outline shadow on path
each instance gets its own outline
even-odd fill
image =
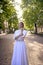
[[[42,37],[35,35],[28,35],[28,36],[26,40],[27,49],[28,57],[30,64],[31,65],[43,65],[43,37]]]
[[[42,37],[35,35],[28,35],[27,39],[26,37],[25,40],[27,48],[28,57],[29,61],[29,65],[43,65],[43,37]],[[14,41],[13,38],[13,34],[7,34],[9,35],[1,36],[0,39],[0,65],[11,65],[11,61],[13,50],[13,45]]]

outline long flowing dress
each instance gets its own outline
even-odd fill
[[[19,40],[15,40],[14,45],[12,58],[11,63],[11,65],[28,65],[28,61],[27,56],[26,47],[25,42],[23,37],[22,36],[17,39]],[[16,36],[20,34],[21,30],[16,30],[14,34],[14,40]],[[23,35],[25,36],[27,32],[26,30],[23,30]]]

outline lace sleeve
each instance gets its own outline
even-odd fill
[[[16,37],[19,35],[19,30],[16,30],[14,33],[14,40],[15,38]]]
[[[27,30],[24,30],[23,33],[24,38],[25,37],[27,33]]]

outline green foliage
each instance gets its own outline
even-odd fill
[[[12,16],[8,21],[9,25],[9,28],[12,28],[17,29],[18,28],[17,23],[18,25],[18,20],[16,15],[14,16],[13,14],[13,18]]]
[[[39,26],[43,25],[43,0],[22,0],[22,4],[23,14],[23,18],[24,22],[28,28],[34,29],[32,28],[34,28],[34,24],[36,21],[38,26],[41,25]],[[41,12],[42,12],[42,13],[41,14]],[[37,21],[38,20],[40,21]]]
[[[10,24],[14,23],[14,26],[15,24],[14,28],[18,28],[17,27],[17,25],[16,23],[19,23],[18,22],[16,11],[13,5],[13,4],[10,3],[10,0],[0,0],[0,10],[2,10],[2,12],[0,12],[0,28],[4,27],[1,25],[5,25],[3,24],[5,20],[9,23],[8,25],[10,25]],[[12,25],[9,27],[11,28],[12,26]],[[14,16],[15,16],[15,17],[14,18]],[[12,19],[12,17],[13,17],[13,18]]]

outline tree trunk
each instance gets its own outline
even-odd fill
[[[35,34],[37,34],[37,24],[35,22]]]

